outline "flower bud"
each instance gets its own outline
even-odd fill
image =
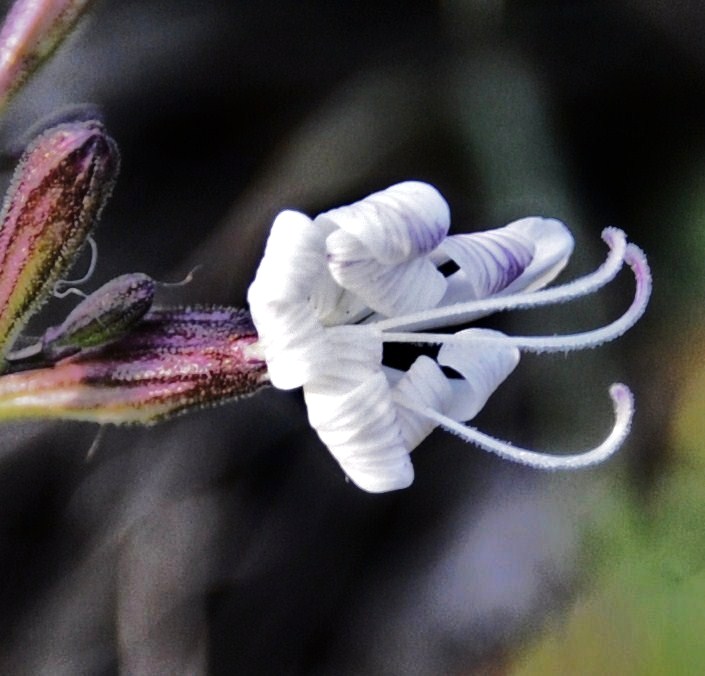
[[[50,367],[10,374],[0,377],[0,419],[55,418],[119,424],[132,423],[150,424],[182,412],[224,402],[254,392],[268,383],[266,367],[256,348],[257,336],[247,311],[218,307],[152,310],[122,339],[104,347],[67,358]]]
[[[155,292],[156,284],[148,275],[141,273],[133,273],[120,276],[110,281],[84,299],[66,318],[60,325],[47,329],[42,340],[42,352],[48,359],[55,360],[83,349],[106,345],[123,337],[151,308]]]
[[[8,353],[6,357],[8,362],[46,361],[53,362],[76,353],[82,350],[106,345],[123,337],[132,327],[136,325],[151,307],[156,289],[156,282],[144,273],[131,273],[114,278],[84,299],[74,308],[60,325],[49,327],[39,341],[24,348]]]
[[[26,150],[15,172],[0,215],[0,356],[4,355],[19,331],[50,294],[54,284],[72,267],[112,190],[119,163],[117,147],[98,121],[82,121],[58,125],[48,130],[36,139]]]
[[[0,31],[0,109],[15,94],[33,72],[46,61],[69,33],[92,0],[17,0],[11,8]]]

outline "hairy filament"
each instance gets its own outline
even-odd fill
[[[528,309],[545,305],[565,302],[593,293],[613,280],[622,267],[627,247],[626,234],[618,228],[605,228],[602,233],[602,239],[607,243],[609,250],[607,258],[595,271],[566,284],[530,292],[524,292],[465,302],[372,322],[369,324],[382,331],[386,331],[391,329],[418,330],[428,326],[446,326],[455,325],[465,322],[467,317],[486,314],[513,309]]]
[[[628,243],[624,259],[629,265],[635,276],[637,288],[631,305],[621,317],[607,325],[593,330],[573,334],[552,336],[523,336],[447,334],[429,333],[379,332],[384,343],[449,344],[457,343],[478,342],[517,347],[524,351],[540,353],[545,352],[558,352],[592,348],[621,336],[636,323],[646,309],[651,292],[651,274],[645,255],[637,246]],[[377,330],[377,324],[369,327]]]
[[[461,438],[501,457],[527,466],[548,470],[576,469],[601,463],[620,448],[629,432],[634,412],[633,395],[627,386],[617,383],[610,386],[610,395],[614,404],[615,422],[612,430],[608,436],[600,445],[584,453],[560,456],[532,451],[516,447],[509,443],[495,438],[476,429],[459,423],[427,406],[419,406],[406,398],[397,397],[397,403],[410,410],[428,418],[449,431],[456,434]]]

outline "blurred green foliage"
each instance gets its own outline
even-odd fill
[[[527,676],[551,674],[615,674],[648,676],[701,673],[705,659],[703,637],[705,633],[705,410],[705,366],[701,365],[683,377],[684,387],[674,418],[672,441],[673,455],[647,498],[627,494],[623,480],[605,489],[597,522],[586,537],[586,569],[591,570],[583,590],[569,611],[548,621],[542,637],[529,647],[516,653],[510,673],[514,676]]]

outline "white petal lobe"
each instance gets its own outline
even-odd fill
[[[251,303],[252,316],[260,337],[259,343],[267,362],[270,380],[275,387],[286,390],[300,387],[311,378],[313,367],[322,351],[326,349],[327,338],[320,323],[308,305],[304,303],[271,303],[265,304]]]
[[[427,258],[418,258],[396,265],[383,264],[373,257],[360,242],[347,232],[337,231],[329,236],[327,241],[328,265],[332,278],[344,289],[362,300],[366,306],[377,312],[386,316],[393,316],[435,307],[446,291],[447,283],[443,276]]]
[[[328,211],[318,216],[316,222],[327,228],[336,227],[358,239],[372,256],[382,263],[395,264],[429,253],[436,248],[447,234],[450,222],[450,213],[446,201],[434,187],[422,182],[407,181],[373,194],[353,204]]]
[[[427,356],[420,356],[398,382],[394,389],[395,399],[416,401],[437,411],[444,412],[453,395],[452,389],[447,378],[435,362]],[[425,439],[436,426],[434,422],[422,416],[416,414],[401,406],[398,411],[399,422],[406,447],[412,450]]]
[[[464,377],[461,379],[450,379],[453,389],[453,398],[445,413],[454,420],[465,421],[472,419],[485,405],[490,396],[515,368],[519,361],[520,354],[518,349],[508,346],[468,342],[467,344],[459,343],[445,343],[440,350],[437,359],[439,364],[452,368]],[[502,336],[500,332],[484,329],[469,329],[456,335],[471,335]]]
[[[266,246],[264,255],[255,278],[248,291],[248,300],[251,306],[276,301],[306,301],[318,284],[318,280],[325,277],[325,231],[314,226],[313,221],[302,213],[288,210],[280,213],[275,219]]]
[[[398,425],[396,408],[392,401],[387,381],[382,373],[378,373],[352,390],[338,395],[313,393],[305,386],[304,391],[310,423],[350,479],[359,487],[366,491],[376,493],[405,488],[413,482],[413,468]]]

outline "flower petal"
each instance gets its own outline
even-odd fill
[[[481,299],[499,293],[520,276],[529,265],[534,256],[534,244],[527,238],[506,228],[483,232],[449,237],[440,245],[436,259],[441,253],[459,266],[459,270],[448,277],[448,292],[443,300],[443,305],[456,302]]]
[[[430,261],[424,257],[393,265],[383,264],[370,255],[362,243],[346,232],[339,230],[330,235],[327,240],[329,267],[332,276],[338,284],[355,297],[361,299],[365,306],[385,316],[396,316],[434,307],[438,304],[446,291],[447,283],[443,276]]]
[[[326,394],[332,391],[336,393],[356,387],[359,383],[380,371],[383,348],[381,341],[375,338],[370,338],[346,327],[325,329],[325,343],[318,345],[315,351],[308,355],[307,374],[306,382],[310,392]]]
[[[377,373],[353,389],[339,394],[313,392],[311,387],[304,385],[304,394],[310,423],[346,474],[357,486],[366,491],[376,493],[405,488],[412,484],[414,472],[397,420],[397,411],[391,397],[388,382],[382,373]]]
[[[529,265],[519,277],[502,290],[502,295],[523,291],[528,292],[544,287],[554,279],[566,265],[574,249],[574,239],[565,224],[556,219],[536,217],[528,217],[509,224],[506,228],[517,236],[523,236],[534,243],[534,256]]]
[[[322,213],[315,220],[324,227],[340,229],[358,239],[372,256],[382,263],[391,264],[403,262],[431,252],[437,247],[447,234],[450,223],[450,212],[446,201],[434,187],[422,182],[410,181],[394,185],[382,191],[376,192],[357,202]]]
[[[273,223],[262,260],[248,292],[248,300],[255,313],[261,305],[277,301],[292,302],[310,301],[315,309],[320,307],[320,314],[325,314],[336,301],[340,291],[327,273],[325,262],[325,239],[330,230],[316,224],[305,214],[290,210],[285,210],[278,214]]]
[[[438,366],[431,358],[422,355],[418,357],[409,369],[398,381],[394,389],[394,398],[401,397],[443,412],[453,397],[453,391],[450,385],[449,380]],[[407,448],[412,450],[426,438],[437,425],[426,417],[421,416],[400,405],[398,409],[398,418],[404,440]]]
[[[441,303],[446,305],[524,290],[529,291],[543,286],[553,279],[566,264],[573,247],[573,239],[564,224],[554,219],[526,218],[501,228],[484,232],[448,237],[439,247],[433,259],[439,264],[450,258],[461,268],[448,278],[448,290]]]
[[[342,292],[330,277],[325,267],[325,229],[314,226],[313,221],[304,214],[293,211],[283,211],[276,217],[256,276],[248,291],[248,298],[253,321],[258,330],[261,348],[267,361],[272,384],[281,389],[291,389],[302,386],[311,376],[310,368],[325,344],[323,327],[316,312],[329,312]]]
[[[326,241],[329,271],[336,282],[360,299],[371,309],[388,317],[434,307],[444,295],[447,283],[426,256],[441,243],[449,228],[449,210],[446,202],[434,187],[420,182],[405,182],[374,194],[354,204],[332,210],[318,216],[315,222],[325,228],[335,228]]]
[[[447,416],[455,420],[464,421],[472,419],[483,408],[490,396],[515,368],[519,361],[520,353],[518,349],[509,346],[478,342],[458,343],[445,343],[441,348],[437,358],[438,363],[453,369],[464,377],[460,379],[448,379],[453,389],[453,396],[448,408],[444,411]],[[457,333],[456,336],[503,335],[499,332],[486,329],[469,329]]]
[[[311,367],[316,361],[319,354],[325,349],[326,339],[323,326],[306,303],[287,303],[283,302],[260,304],[251,302],[250,309],[259,337],[259,346],[265,357],[271,381],[275,387],[286,390],[300,387],[311,378]]]

